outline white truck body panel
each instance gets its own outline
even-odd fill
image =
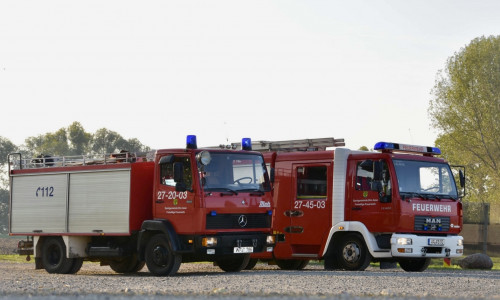
[[[129,169],[114,169],[86,172],[80,171],[51,174],[47,173],[43,174],[29,175],[24,174],[11,176],[12,189],[11,208],[10,214],[11,218],[11,233],[64,233],[69,234],[98,233],[112,233],[129,234],[130,198],[131,178]]]
[[[66,232],[67,196],[67,174],[56,174],[52,175],[36,175],[12,177],[12,198],[10,215],[11,217],[11,233],[21,233],[38,231],[47,232]],[[53,187],[52,196],[44,190],[40,192],[40,188],[44,188]]]

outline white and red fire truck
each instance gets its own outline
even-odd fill
[[[376,144],[373,151],[356,151],[343,148],[324,150],[328,147],[344,146],[344,139],[322,139],[268,142],[254,142],[254,150],[262,151],[270,170],[273,186],[275,213],[273,217],[273,230],[277,237],[273,253],[254,254],[248,268],[252,268],[258,258],[274,262],[283,269],[300,269],[305,267],[309,260],[324,260],[325,269],[364,270],[371,261],[398,263],[405,271],[423,271],[428,267],[431,258],[451,258],[463,255],[463,239],[459,234],[462,228],[462,210],[461,197],[466,190],[457,188],[452,170],[446,161],[435,156],[441,153],[438,148],[381,142]],[[454,173],[460,178],[462,188],[465,182],[464,170],[457,168]]]
[[[19,242],[20,254],[34,255],[36,268],[43,268],[50,273],[75,273],[81,268],[83,260],[98,261],[119,273],[138,272],[145,264],[153,275],[174,275],[182,262],[213,261],[224,271],[239,271],[247,265],[251,253],[273,250],[274,237],[271,233],[272,201],[268,176],[262,154],[258,152],[239,150],[196,149],[196,136],[188,136],[187,149],[168,149],[155,151],[145,156],[137,156],[126,152],[107,156],[103,159],[41,157],[24,161],[19,153],[9,155],[10,196],[10,235],[26,235],[29,239]],[[244,149],[251,149],[250,139],[243,139]]]

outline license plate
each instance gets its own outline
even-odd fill
[[[444,246],[444,239],[429,238],[428,241],[428,245],[435,246]]]
[[[234,247],[234,252],[232,253],[253,253],[253,247]]]

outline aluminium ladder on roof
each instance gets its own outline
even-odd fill
[[[295,140],[273,141],[252,141],[252,150],[261,152],[276,151],[288,152],[297,151],[324,151],[328,147],[338,147],[345,146],[344,138],[338,139],[331,137],[329,138],[303,139]],[[241,143],[231,143],[231,149],[241,149]]]

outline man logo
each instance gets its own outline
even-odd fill
[[[244,215],[240,215],[238,219],[238,223],[241,228],[242,226],[242,228],[246,226],[248,221],[246,216]]]

